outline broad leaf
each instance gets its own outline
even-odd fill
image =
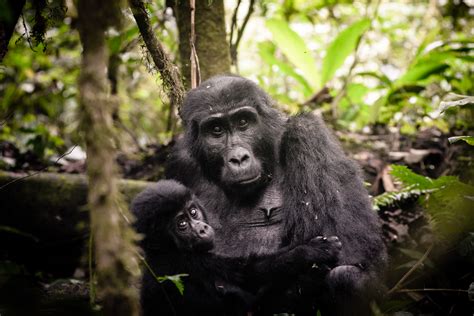
[[[301,72],[303,76],[311,85],[314,90],[318,90],[321,86],[321,82],[318,70],[314,58],[311,56],[310,51],[301,37],[297,33],[293,31],[284,20],[271,19],[266,22],[266,25],[272,34],[273,39],[279,48],[285,55],[291,63],[295,65]]]
[[[458,136],[454,137],[451,137],[448,139],[450,143],[452,143],[456,142],[460,140],[462,140],[469,144],[469,145],[474,146],[474,136]]]
[[[260,56],[267,64],[272,65],[276,65],[284,74],[292,77],[301,84],[303,88],[303,92],[305,97],[309,97],[313,93],[309,83],[304,77],[297,73],[291,65],[280,60],[275,57],[271,46],[274,46],[269,42],[263,42],[258,45],[259,47],[259,52]]]
[[[428,189],[432,188],[433,184],[433,180],[429,178],[415,173],[406,166],[396,165],[390,165],[391,169],[390,174],[404,184],[404,186],[414,186],[420,189]]]
[[[407,84],[413,83],[417,83],[417,81],[425,79],[434,74],[438,74],[443,72],[449,66],[443,62],[441,63],[423,64],[419,64],[410,69],[400,78],[396,81],[395,86],[400,87]]]
[[[348,56],[354,51],[361,36],[370,26],[370,19],[363,19],[353,24],[344,30],[336,37],[327,50],[326,55],[323,61],[321,79],[322,86],[329,81],[334,75],[337,70],[341,67]]]

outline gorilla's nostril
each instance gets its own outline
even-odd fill
[[[201,229],[200,232],[201,235],[204,235],[206,233],[205,229]]]
[[[231,161],[229,162],[236,165],[240,165],[240,160],[236,158],[232,158],[228,161]]]
[[[249,155],[245,155],[241,158],[241,162],[245,162],[245,161],[249,160],[250,156],[249,158]]]

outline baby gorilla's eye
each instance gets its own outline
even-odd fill
[[[195,218],[197,217],[198,213],[197,209],[195,208],[191,208],[189,212],[192,217]]]
[[[186,230],[188,226],[188,225],[187,221],[183,220],[181,220],[177,222],[177,226],[179,230]]]

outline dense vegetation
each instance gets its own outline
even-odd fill
[[[474,1],[374,1],[314,0],[216,1],[198,1],[198,6],[212,7],[224,2],[229,61],[220,71],[230,71],[254,80],[278,102],[278,106],[287,113],[310,111],[322,115],[333,128],[347,150],[363,167],[370,193],[374,196],[374,209],[380,213],[392,258],[387,284],[390,290],[385,304],[373,308],[386,315],[399,310],[440,315],[469,309],[468,291],[473,297],[474,233],[474,70]],[[78,91],[82,48],[78,30],[78,10],[73,1],[50,0],[26,2],[0,67],[0,169],[13,172],[52,171],[67,173],[85,173],[85,136]],[[169,145],[180,132],[178,109],[171,109],[167,90],[160,71],[146,47],[131,11],[123,7],[124,17],[121,27],[107,30],[109,94],[119,99],[112,115],[114,130],[113,146],[120,152],[116,158],[124,177],[145,180],[155,180],[161,177]],[[182,36],[181,3],[174,12],[167,1],[152,1],[146,4],[153,31],[174,64],[181,65],[181,71],[189,71]],[[0,290],[11,276],[28,275],[47,283],[59,277],[53,272],[45,273],[0,250]],[[197,43],[202,75],[213,74],[213,62],[205,53],[210,47],[219,45],[216,33],[209,32],[217,42]],[[29,233],[2,223],[0,215],[0,233],[35,239]],[[0,6],[0,21],[8,18],[5,1]],[[190,73],[182,73],[185,86],[190,87]],[[197,7],[196,18],[206,14]],[[0,197],[4,187],[0,182]]]

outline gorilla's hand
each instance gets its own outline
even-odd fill
[[[305,261],[311,263],[311,267],[315,268],[321,265],[332,267],[337,263],[342,246],[341,242],[337,236],[323,237],[325,236],[317,236],[310,240],[307,244],[299,246],[305,248]]]

